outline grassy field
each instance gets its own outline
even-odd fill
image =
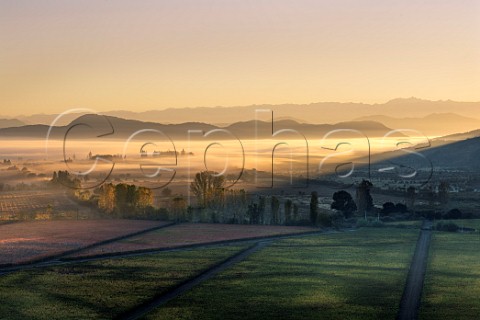
[[[208,249],[199,249],[188,251],[163,253],[144,257],[126,258],[64,266],[52,267],[47,269],[23,271],[0,277],[0,319],[85,319],[112,318],[149,299],[175,285],[182,282],[247,247],[248,245],[240,246],[224,246]]]
[[[146,319],[255,319],[259,318],[300,319],[395,319],[418,234],[418,230],[382,229],[362,229],[358,231],[326,235],[312,236],[304,238],[278,241],[230,269],[147,315]]]
[[[476,234],[442,233],[435,233],[433,239],[430,255],[429,267],[427,271],[423,301],[420,316],[421,319],[478,319],[480,311],[480,236]]]

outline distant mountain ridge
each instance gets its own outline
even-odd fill
[[[301,122],[331,124],[347,121],[352,121],[362,117],[381,115],[397,118],[403,118],[407,116],[413,118],[421,118],[433,114],[455,113],[460,116],[471,118],[480,118],[480,102],[432,101],[413,98],[406,99],[394,99],[382,104],[323,102],[307,104],[253,105],[247,106],[225,107],[166,108],[167,109],[138,112],[117,110],[101,113],[105,115],[134,120],[175,124],[189,122],[200,122],[214,124],[228,124],[255,119],[255,109],[268,109],[274,111],[274,117],[278,119],[289,118],[293,116]],[[20,116],[16,118],[28,124],[50,124],[57,115],[38,114],[29,116]],[[66,125],[75,118],[75,115],[67,115],[62,125]]]
[[[434,113],[423,117],[415,118],[411,117],[405,118],[399,118],[383,115],[368,116],[357,118],[358,121],[374,121],[379,122],[389,127],[400,129],[414,129],[419,131],[428,136],[443,136],[474,130],[480,128],[480,120],[474,118],[462,116],[454,113]]]
[[[26,125],[25,123],[17,119],[0,119],[0,128],[18,127]]]
[[[116,117],[89,114],[81,116],[73,121],[67,126],[51,127],[51,138],[62,139],[69,128],[73,128],[69,134],[72,139],[83,139],[103,135],[107,138],[120,139],[125,139],[139,130],[149,129],[161,131],[173,139],[188,139],[188,130],[198,130],[205,132],[215,129],[225,129],[241,139],[256,139],[256,126],[258,131],[258,138],[268,138],[272,136],[272,122],[253,121],[237,122],[225,127],[220,127],[200,122],[188,122],[180,124],[164,124],[123,119]],[[280,120],[273,123],[273,130],[289,129],[297,132],[285,132],[280,136],[287,139],[293,138],[301,139],[303,134],[307,139],[321,139],[324,135],[332,130],[341,129],[351,129],[360,131],[370,137],[377,137],[382,136],[392,130],[380,123],[369,121],[360,121],[344,122],[336,124],[309,124],[299,123],[293,120]],[[0,138],[14,138],[33,139],[46,137],[50,126],[44,125],[30,125],[21,127],[0,129]],[[158,138],[158,134],[146,132],[145,137]],[[230,139],[229,135],[219,135],[220,139]]]

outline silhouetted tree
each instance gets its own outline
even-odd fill
[[[53,174],[51,181],[54,185],[61,185],[70,188],[74,189],[78,189],[81,188],[81,182],[80,180],[76,178],[71,176],[69,172],[65,170],[66,171],[58,171],[58,173],[54,171]]]
[[[266,204],[266,200],[264,196],[260,196],[259,199],[258,209],[259,217],[259,223],[263,224],[265,221],[265,214]]]
[[[259,220],[259,209],[257,204],[255,203],[251,203],[253,204],[249,204],[247,209],[247,213],[249,217],[249,220],[251,224],[258,224]]]
[[[273,196],[272,195],[271,202],[272,221],[271,223],[274,224],[278,224],[279,220],[279,213],[280,203],[277,197]]]
[[[287,199],[284,204],[285,218],[285,222],[286,224],[290,224],[291,223],[292,213],[292,204],[293,206],[292,200],[288,199]]]
[[[382,215],[388,215],[393,213],[396,212],[396,208],[394,203],[390,202],[385,202],[381,211]]]
[[[416,196],[416,191],[415,187],[411,186],[407,188],[405,197],[405,201],[407,206],[410,210],[414,211],[414,208]]]
[[[310,221],[312,225],[316,225],[318,214],[318,193],[314,191],[314,192],[311,193],[310,208]]]
[[[446,219],[461,219],[462,217],[462,213],[458,208],[457,210],[456,208],[449,211],[445,214],[443,218]]]
[[[406,205],[401,203],[397,203],[395,206],[395,212],[401,213],[405,213],[409,210],[408,209]]]
[[[435,193],[431,185],[424,190],[424,195],[427,201],[428,201],[428,205],[432,208],[434,208],[435,204],[435,202],[436,198]]]
[[[441,205],[445,205],[448,204],[449,198],[448,189],[449,191],[449,185],[447,182],[443,181],[441,182],[440,182],[438,190],[438,199]]]
[[[332,199],[333,197],[333,202],[331,205],[331,209],[333,209],[338,210],[342,212],[346,218],[350,217],[357,209],[357,207],[352,197],[348,192],[344,190],[341,190],[334,193]]]
[[[126,184],[120,183],[122,184],[117,184],[115,187],[115,199],[116,201],[115,208],[117,212],[122,213],[128,210],[129,209],[131,209],[132,203],[128,203],[127,195],[128,191],[128,187]]]
[[[373,207],[373,200],[370,194],[370,190],[373,186],[373,185],[370,181],[366,180],[362,180],[362,181],[358,186],[356,190],[356,201],[358,209],[358,210],[361,214],[365,214],[365,218],[368,211],[369,212]]]
[[[187,203],[185,199],[180,196],[176,196],[172,201],[172,212],[174,216],[175,221],[182,221],[186,220],[187,207]]]
[[[293,215],[294,221],[298,221],[299,208],[298,204],[294,203],[293,206]]]

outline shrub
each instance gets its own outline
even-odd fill
[[[459,226],[454,223],[449,222],[449,223],[438,222],[436,226],[436,230],[450,232],[456,232],[459,230]]]
[[[376,227],[374,228],[384,227],[385,225],[383,222],[375,220],[362,220],[364,219],[357,221],[357,226],[358,228],[367,227]]]
[[[449,219],[461,219],[463,215],[462,216],[462,212],[458,209],[453,209],[449,211],[443,216],[443,218],[448,220]]]
[[[321,211],[321,212],[318,213],[317,220],[317,224],[323,227],[327,227],[328,228],[333,226],[333,219],[332,215],[331,215],[326,212]]]

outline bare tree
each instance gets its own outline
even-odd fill
[[[190,186],[190,189],[197,198],[198,204],[202,207],[206,208],[211,206],[217,201],[221,200],[224,190],[225,178],[216,174],[215,172],[209,171],[204,171],[196,174],[195,177]]]

